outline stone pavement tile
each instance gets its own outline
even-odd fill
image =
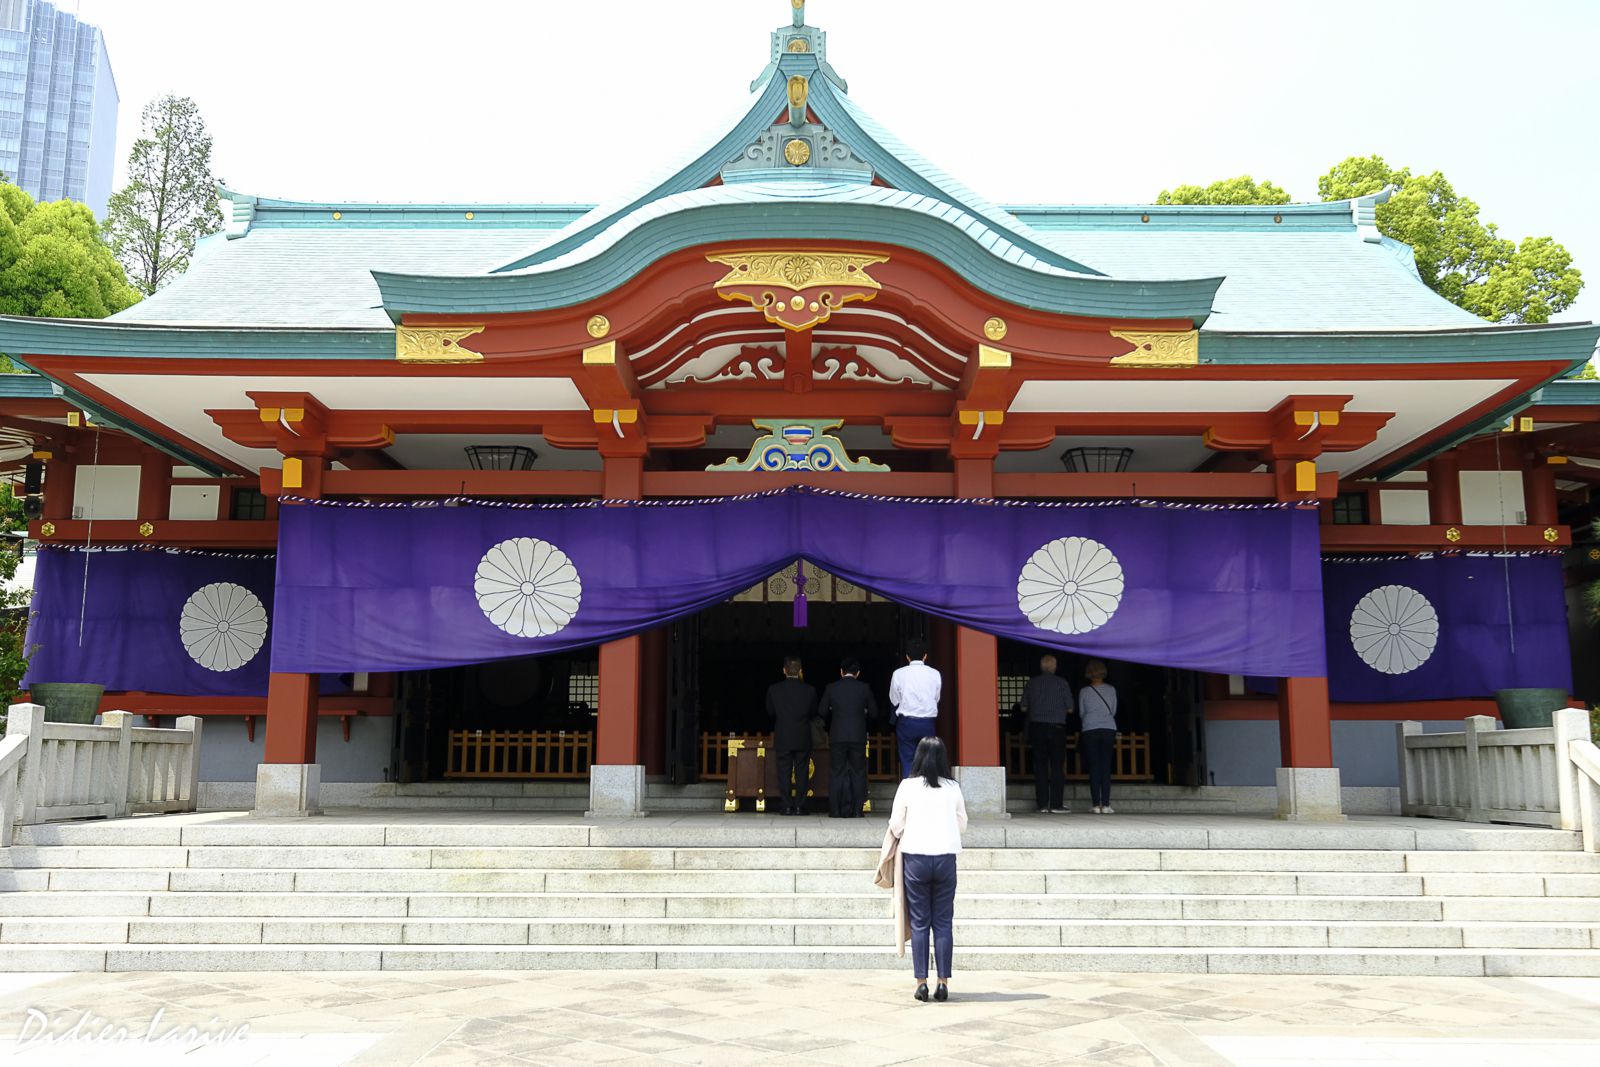
[[[1069,1031],[1053,1031],[1036,1033],[1012,1039],[1007,1043],[1018,1047],[1051,1054],[1057,1059],[1090,1056],[1123,1046],[1126,1042],[1126,1033],[1121,1040]]]
[[[892,1067],[916,1056],[901,1050],[894,1050],[858,1041],[854,1041],[806,1053],[804,1060],[820,1067]],[[970,1056],[970,1050],[962,1054]]]
[[[742,1039],[740,1043],[759,1049],[779,1054],[792,1054],[805,1053],[846,1043],[843,1039],[822,1036],[796,1029],[775,1029],[768,1033],[755,1035]],[[784,1025],[789,1021],[784,1019]]]
[[[1001,1043],[973,1047],[961,1050],[958,1055],[962,1061],[984,1067],[1042,1067],[1059,1063],[1063,1060],[1059,1054],[1010,1044]]]
[[[766,1064],[778,1058],[769,1052],[745,1045],[732,1043],[702,1044],[663,1053],[661,1059],[668,1062],[692,1065],[696,1067],[749,1067],[756,1064]]]
[[[654,1054],[691,1046],[697,1042],[689,1036],[662,1029],[641,1028],[630,1032],[621,1032],[608,1028],[595,1035],[596,1041],[635,1053]]]
[[[1169,1067],[1161,1059],[1142,1046],[1125,1045],[1092,1055],[1086,1058],[1089,1063],[1106,1067]]]
[[[889,1037],[873,1040],[866,1043],[893,1051],[901,1051],[914,1056],[932,1057],[955,1056],[967,1048],[992,1044],[990,1040],[957,1030],[909,1031]]]
[[[988,1042],[1006,1042],[1041,1032],[1039,1027],[1017,1023],[998,1021],[952,1020],[932,1028],[930,1032],[944,1036],[955,1036]]]

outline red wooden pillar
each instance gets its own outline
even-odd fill
[[[319,691],[319,676],[315,674],[270,673],[268,686],[264,763],[270,765],[299,765],[308,767],[316,763]],[[286,493],[311,498],[320,497],[322,461],[318,458],[285,457],[283,486]],[[268,799],[264,794],[268,780],[258,773],[257,810],[268,807],[288,809],[294,796],[304,796],[309,807],[315,808],[315,787],[307,794],[302,791],[303,778],[292,793],[287,790]]]
[[[269,687],[267,699],[267,717],[264,761],[269,764],[312,764],[316,762],[316,741],[319,694],[318,676],[313,674],[273,673],[269,675]]]
[[[956,762],[963,767],[998,767],[1002,765],[998,694],[998,650],[995,636],[965,627],[958,627],[956,634],[958,713]],[[997,442],[967,440],[954,443],[951,450],[954,457],[956,496],[963,499],[987,499],[993,497],[994,461],[998,451]]]
[[[1280,679],[1278,698],[1282,766],[1289,768],[1329,768],[1333,766],[1328,681],[1324,676]]]
[[[163,453],[153,451],[141,457],[137,512],[139,520],[151,522],[164,521],[170,517],[171,484],[172,478],[172,460]]]
[[[640,730],[640,752],[647,774],[666,774],[667,739],[666,734],[666,699],[667,665],[670,627],[661,627],[641,635]]]
[[[1430,520],[1432,524],[1453,526],[1462,524],[1462,510],[1459,456],[1453,452],[1445,452],[1435,457],[1428,465]]]
[[[73,515],[77,461],[64,449],[46,463],[42,515],[43,519],[57,521],[70,520]]]
[[[596,765],[640,765],[640,688],[642,659],[641,638],[636,635],[603,644],[600,648],[598,672],[599,703],[595,758]],[[643,442],[623,439],[612,445],[602,445],[603,465],[603,492],[607,500],[638,500],[642,498]]]
[[[1527,524],[1537,526],[1555,526],[1559,521],[1555,472],[1542,455],[1533,454],[1526,458],[1523,473],[1524,495]]]

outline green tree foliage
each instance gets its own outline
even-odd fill
[[[23,190],[9,183],[0,185],[0,314],[59,317],[102,318],[138,302],[139,294],[132,288],[88,207],[68,200],[38,204]]]
[[[1170,190],[1163,190],[1155,202],[1161,205],[1273,205],[1290,203],[1290,197],[1287,192],[1269,181],[1257,182],[1247,174],[1214,182],[1207,186],[1182,185]]]
[[[223,220],[216,201],[216,184],[210,169],[212,141],[193,99],[167,95],[146,106],[141,119],[143,135],[135,143],[129,157],[129,183],[109,201],[107,224],[117,256],[123,262],[134,285],[148,296],[184,271],[200,238],[219,229]]]
[[[1318,180],[1318,192],[1323,200],[1347,199],[1394,187],[1393,197],[1376,209],[1380,232],[1412,246],[1421,279],[1444,298],[1492,322],[1542,323],[1571,306],[1582,288],[1582,278],[1566,249],[1551,237],[1529,237],[1517,243],[1500,236],[1496,224],[1481,221],[1477,203],[1458,194],[1442,173],[1414,174],[1407,168],[1391,168],[1381,156],[1349,157]]]
[[[10,586],[22,561],[22,541],[8,538],[0,549],[0,721],[3,721],[3,709],[9,707],[20,696],[20,683],[26,672],[31,649],[24,646],[28,614],[26,609],[31,597],[28,591]],[[21,502],[15,497],[12,484],[0,484],[0,533],[10,534],[26,527]]]
[[[1458,194],[1442,173],[1414,174],[1407,168],[1393,168],[1380,156],[1346,158],[1318,180],[1318,192],[1323,201],[1348,199],[1394,188],[1393,196],[1376,210],[1379,232],[1413,247],[1419,275],[1430,288],[1455,304],[1491,322],[1542,323],[1571,307],[1584,285],[1570,253],[1551,237],[1528,237],[1518,243],[1500,236],[1495,224],[1481,221],[1477,203]],[[1290,202],[1288,194],[1274,184],[1244,176],[1202,186],[1185,185],[1160,193],[1157,204],[1278,204]]]
[[[48,315],[61,318],[103,318],[140,301],[103,236],[91,210],[71,200],[40,204],[16,186],[0,183],[0,315]]]

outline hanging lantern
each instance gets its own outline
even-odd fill
[[[1076,473],[1122,473],[1126,471],[1133,455],[1133,449],[1124,447],[1104,447],[1094,446],[1067,449],[1060,458],[1068,471]]]
[[[469,446],[464,449],[472,469],[498,471],[523,470],[532,470],[537,457],[536,451],[528,447],[517,445],[480,445]]]

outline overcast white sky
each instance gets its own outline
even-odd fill
[[[1591,0],[1400,0],[1341,7],[1291,0],[809,0],[808,21],[830,32],[829,57],[861,105],[962,180],[998,202],[1142,202],[1169,186],[1247,173],[1282,184],[1297,199],[1316,200],[1315,178],[1347,155],[1376,153],[1417,170],[1440,170],[1510,237],[1551,234],[1572,250],[1590,283],[1571,318],[1600,318],[1600,132],[1600,2]],[[136,137],[140,107],[164,91],[194,96],[215,138],[214,172],[239,191],[304,199],[595,202],[622,190],[719,126],[768,59],[768,31],[789,19],[788,0],[286,0],[249,4],[203,0],[76,0],[80,14],[104,29],[122,101],[119,158]]]

